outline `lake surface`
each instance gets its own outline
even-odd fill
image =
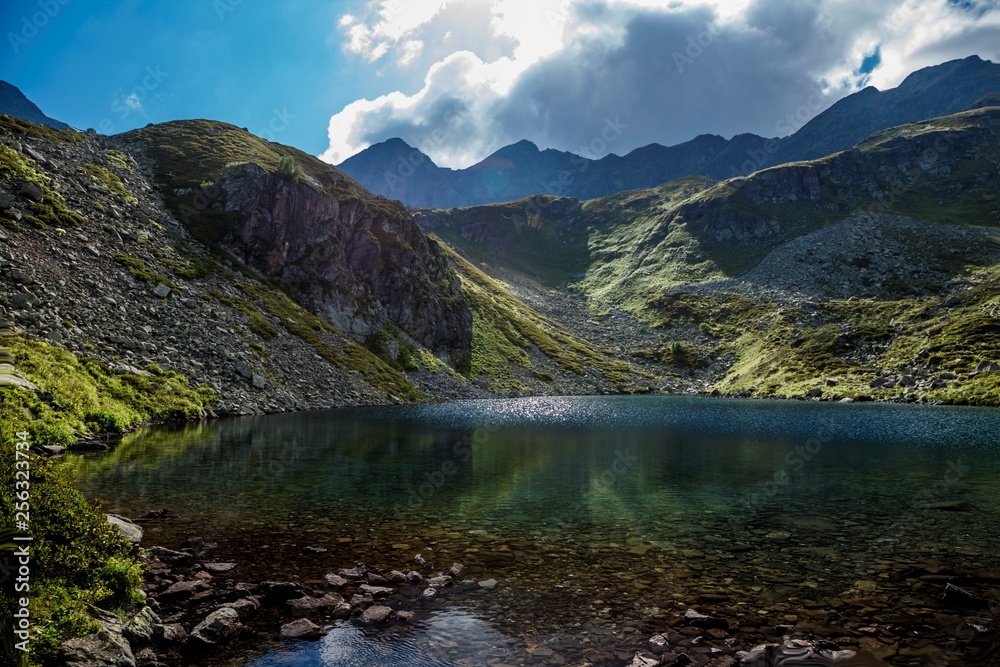
[[[377,632],[336,620],[328,636],[315,643],[277,641],[273,632],[238,650],[228,664],[260,667],[299,665],[626,664],[653,634],[665,633],[671,650],[688,652],[698,664],[712,664],[753,642],[806,634],[879,653],[892,665],[999,664],[988,654],[997,639],[990,610],[948,608],[939,601],[946,582],[954,581],[1000,604],[1000,513],[1000,410],[887,405],[746,401],[648,396],[512,399],[245,418],[138,432],[108,454],[69,458],[88,497],[103,499],[106,510],[133,517],[167,507],[167,516],[146,522],[144,544],[174,548],[194,534],[218,543],[211,559],[241,563],[230,575],[240,581],[289,580],[311,582],[358,561],[386,569],[410,569],[418,552],[444,570],[454,561],[467,565],[469,583],[452,587],[408,624]],[[688,608],[729,620],[729,630],[712,636],[677,619]],[[981,632],[962,629],[977,616]],[[490,591],[472,582],[496,579]]]

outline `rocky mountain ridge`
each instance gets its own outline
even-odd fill
[[[871,86],[846,97],[819,114],[809,108],[793,109],[774,128],[784,136],[772,139],[744,133],[728,139],[706,134],[676,146],[648,145],[621,156],[610,154],[597,159],[549,149],[542,151],[526,140],[501,149],[470,168],[454,170],[437,167],[431,158],[397,138],[373,146],[344,161],[338,166],[372,191],[416,207],[448,208],[518,200],[536,194],[571,197],[583,200],[607,196],[619,191],[653,187],[679,178],[697,175],[721,180],[744,176],[766,167],[796,161],[815,159],[850,147],[883,129],[967,110],[981,98],[1000,90],[1000,65],[972,56],[914,72],[896,88],[881,92]],[[611,118],[609,127],[613,130],[617,122]]]

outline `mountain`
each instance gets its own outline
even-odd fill
[[[992,315],[1000,299],[1000,106],[977,106],[974,110],[882,130],[851,148],[814,160],[789,163],[725,181],[690,176],[653,188],[623,192],[587,201],[546,195],[482,206],[414,211],[418,223],[488,273],[502,279],[522,298],[576,333],[611,348],[620,358],[644,359],[674,365],[681,386],[695,379],[724,394],[787,397],[811,394],[855,399],[890,398],[980,402],[1000,389],[1000,373],[980,374],[1000,359],[1000,329]],[[588,319],[581,321],[565,303],[575,299]],[[660,337],[652,346],[643,323]]]
[[[374,192],[421,208],[446,208],[512,201],[537,194],[593,199],[625,190],[647,188],[690,175],[721,179],[744,175],[781,163],[818,158],[848,148],[881,129],[964,111],[983,98],[1000,91],[1000,65],[973,56],[920,70],[907,77],[897,88],[882,92],[870,87],[848,96],[802,125],[794,111],[777,125],[779,130],[788,130],[788,136],[773,140],[746,133],[729,139],[706,134],[670,148],[653,143],[622,156],[610,155],[594,160],[561,151],[541,150],[527,140],[502,148],[478,164],[461,170],[441,169],[427,156],[397,138],[372,147],[343,162],[339,167]]]
[[[15,86],[5,81],[0,81],[0,113],[58,129],[72,129],[67,124],[48,117]]]

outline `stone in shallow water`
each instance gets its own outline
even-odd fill
[[[203,567],[208,573],[217,574],[228,572],[236,568],[238,564],[234,563],[205,563]]]
[[[438,589],[433,587],[427,587],[421,594],[420,599],[426,601],[431,601],[435,599],[438,595]]]
[[[369,595],[373,598],[381,598],[386,597],[394,593],[394,589],[387,587],[374,586],[369,584],[363,584],[357,588],[360,593]]]
[[[427,580],[427,585],[438,588],[450,585],[452,582],[452,576],[443,575],[443,576],[432,577]]]
[[[465,566],[459,563],[453,563],[449,569],[447,575],[453,578],[457,578],[463,574],[465,570]]]
[[[326,630],[307,619],[304,618],[282,625],[279,633],[282,638],[297,639],[317,639],[327,634]]]
[[[483,589],[490,590],[494,589],[497,585],[497,580],[493,579],[485,579],[487,580],[477,581],[478,585]]]
[[[387,622],[392,618],[394,611],[388,607],[380,605],[376,605],[370,607],[363,612],[361,616],[362,623],[369,624],[382,624]]]
[[[348,584],[348,580],[343,577],[336,574],[329,573],[325,575],[322,582],[324,587],[330,588],[337,590]]]
[[[239,632],[242,628],[237,611],[230,607],[222,607],[212,613],[203,621],[194,628],[189,639],[189,643],[193,642],[208,645],[214,645],[229,639]]]

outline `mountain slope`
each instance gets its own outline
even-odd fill
[[[767,166],[818,158],[853,146],[875,132],[902,124],[953,114],[971,108],[978,100],[1000,91],[1000,65],[973,56],[914,72],[896,88],[882,92],[870,87],[848,96],[803,125],[795,111],[776,126],[790,135],[780,139],[769,139],[750,134],[738,135],[728,140],[711,134],[669,148],[654,143],[621,156],[611,154],[597,160],[553,150],[539,151],[535,145],[525,141],[503,148],[473,167],[457,170],[439,168],[425,155],[396,139],[372,147],[343,162],[339,167],[373,191],[410,205],[428,208],[448,208],[517,200],[537,194],[593,199],[625,190],[647,188],[690,175],[722,179],[749,174]]]
[[[0,81],[0,113],[22,119],[33,123],[40,124],[59,129],[72,129],[65,123],[48,117],[15,86],[5,81]]]
[[[535,296],[525,298],[559,322],[566,313],[565,298],[584,300],[592,316],[616,324],[608,340],[616,340],[619,354],[658,361],[728,393],[793,396],[816,388],[839,397],[924,398],[982,402],[993,388],[993,375],[976,375],[980,362],[1000,361],[1000,341],[990,314],[997,304],[1000,248],[992,243],[1000,224],[1000,106],[983,108],[884,130],[851,149],[815,160],[786,164],[723,182],[691,177],[651,189],[631,191],[584,202],[566,198],[536,197],[505,204],[414,212],[419,222],[488,270]],[[655,327],[660,342],[638,335],[633,317]],[[824,391],[824,373],[845,375]],[[899,325],[871,329],[883,316]],[[933,318],[948,319],[949,326],[933,327]],[[923,374],[911,382],[914,367]]]

